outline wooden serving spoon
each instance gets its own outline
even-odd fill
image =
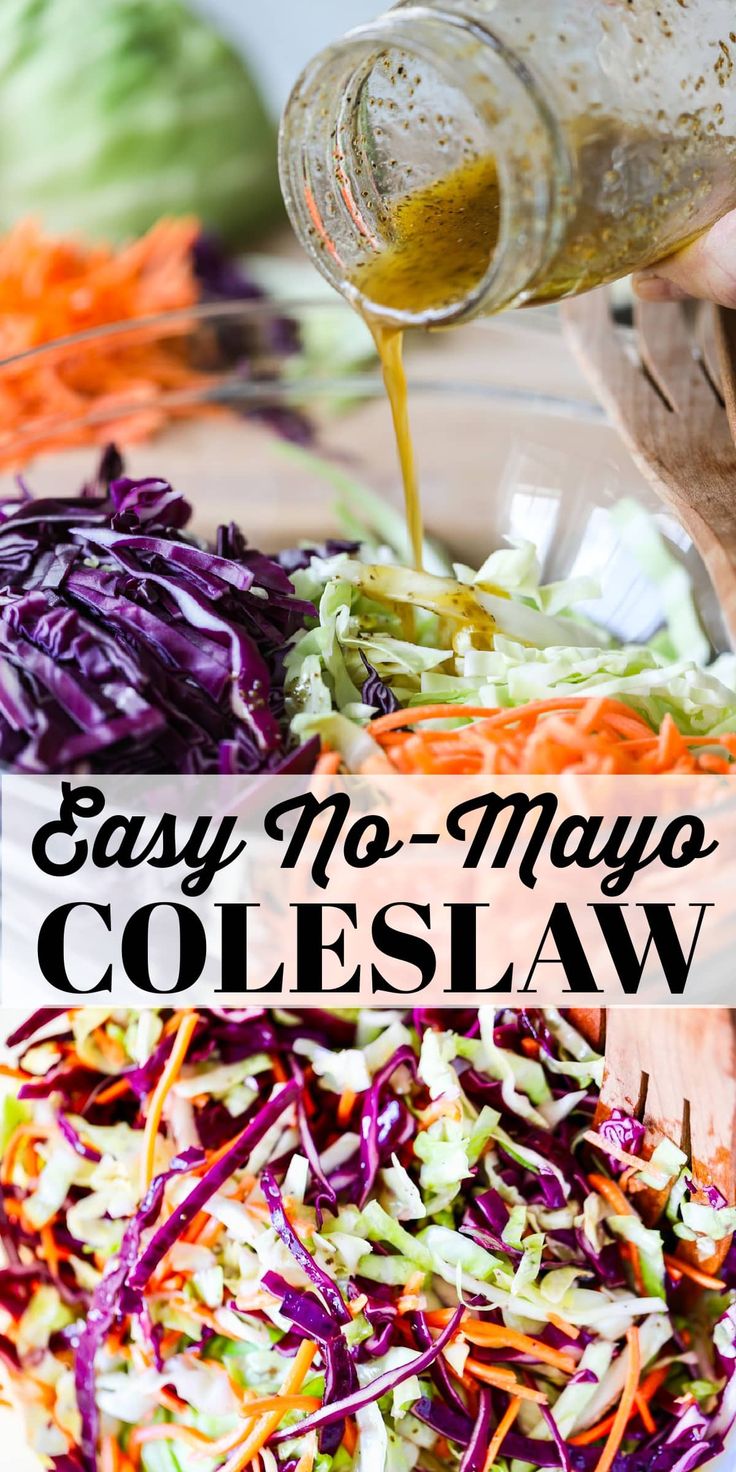
[[[646,1125],[642,1154],[647,1158],[664,1136],[686,1152],[692,1163],[692,1177],[696,1187],[717,1186],[730,1205],[736,1201],[736,1013],[728,1008],[673,1008],[617,1007],[609,1009],[570,1009],[570,1019],[595,1049],[605,1053],[605,1072],[595,1124],[600,1125],[617,1107]],[[645,1220],[652,1226],[664,1212],[670,1188],[660,1191],[647,1189],[636,1194],[636,1204]],[[681,1242],[678,1254],[709,1274],[715,1274],[727,1255],[731,1239],[720,1243],[714,1256],[705,1262],[696,1255],[695,1244]]]
[[[672,509],[698,548],[721,604],[730,640],[736,648],[736,312],[693,302],[662,304],[636,302],[633,329],[618,326],[614,320],[611,294],[604,288],[566,303],[562,315],[572,348],[613,422],[625,440],[635,461],[665,504]]]

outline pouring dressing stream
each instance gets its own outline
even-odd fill
[[[653,264],[691,240],[736,204],[736,32],[730,0],[592,0],[583,8],[571,0],[427,0],[422,6],[405,0],[372,23],[353,32],[311,62],[294,89],[281,125],[280,168],[285,202],[297,234],[318,268],[365,317],[377,343],[394,420],[414,562],[421,562],[421,516],[402,359],[402,335],[408,327],[438,328],[514,306],[559,300]]]

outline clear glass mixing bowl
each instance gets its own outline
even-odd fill
[[[20,466],[30,488],[39,495],[73,493],[94,475],[100,447],[113,438],[125,454],[128,474],[163,476],[182,489],[195,507],[195,527],[205,535],[221,521],[237,520],[252,543],[269,552],[302,539],[320,540],[341,530],[333,505],[344,482],[362,483],[400,506],[401,498],[389,412],[369,338],[342,304],[287,303],[276,321],[271,307],[236,302],[90,332],[0,364],[0,496],[17,493],[14,474]],[[670,514],[664,512],[594,401],[561,336],[556,314],[540,310],[458,328],[442,337],[416,337],[407,344],[411,405],[428,529],[460,558],[477,566],[506,533],[535,541],[548,579],[583,573],[598,577],[603,595],[589,612],[625,640],[648,639],[663,622],[660,598],[608,513],[624,497],[633,498],[652,511],[668,544],[690,573],[701,617],[716,650],[727,647],[718,605],[699,556]],[[29,412],[20,429],[11,427],[7,406],[16,403],[25,377],[49,374],[68,385],[91,382],[100,357],[130,364],[143,344],[186,355],[202,375],[195,389],[153,394],[144,384],[93,406],[70,390],[59,414]],[[0,1438],[15,1472],[39,1472],[13,1417],[0,1410]],[[297,453],[273,431],[273,421],[285,418],[291,429],[313,428],[309,455]],[[728,1472],[734,1466],[734,1447],[703,1472]],[[307,350],[306,356],[292,352],[295,336]],[[72,448],[54,448],[60,439],[76,442]],[[330,477],[314,459],[329,461]]]
[[[371,341],[350,310],[337,303],[287,302],[278,312],[260,302],[208,306],[85,333],[0,363],[0,493],[13,489],[11,467],[20,464],[35,493],[70,493],[92,476],[97,457],[91,441],[115,440],[125,452],[128,474],[164,476],[183,489],[195,507],[197,529],[207,534],[220,521],[237,520],[251,543],[270,551],[304,538],[321,539],[340,530],[334,507],[343,480],[362,483],[400,505],[400,488],[388,409]],[[428,530],[463,560],[477,566],[505,534],[530,538],[538,548],[548,580],[583,573],[597,577],[603,594],[588,611],[623,640],[648,639],[662,622],[660,598],[608,513],[623,497],[634,498],[651,510],[668,542],[690,573],[701,617],[716,651],[728,647],[718,605],[698,554],[671,514],[663,510],[593,398],[563,339],[556,313],[539,310],[461,327],[443,335],[410,337],[407,348],[413,422]],[[198,372],[195,386],[153,392],[142,375],[132,389],[93,403],[78,387],[92,382],[99,359],[135,367],[143,345],[184,357]],[[31,407],[19,429],[3,411],[4,393],[16,404],[26,382],[36,384],[47,374],[66,389],[55,412],[38,412],[36,394],[25,393]],[[311,451],[332,464],[331,478],[308,456],[292,453],[271,423],[296,416],[312,426]],[[60,438],[76,447],[56,449]]]

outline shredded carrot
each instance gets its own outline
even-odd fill
[[[4,374],[0,388],[0,461],[4,450],[28,423],[48,425],[46,434],[29,442],[29,452],[113,439],[115,423],[131,406],[140,405],[126,424],[126,438],[140,438],[157,430],[177,408],[170,402],[178,392],[195,389],[207,380],[189,361],[184,347],[188,325],[184,316],[180,333],[165,338],[143,330],[123,340],[95,341],[94,330],[196,305],[200,297],[191,250],[200,228],[196,218],[162,219],[144,236],[119,248],[44,235],[36,220],[20,220],[0,242],[0,360],[26,353],[30,355]],[[60,353],[38,364],[31,350],[80,332],[89,333],[84,353]]]
[[[656,1431],[656,1424],[652,1416],[647,1401],[638,1391],[635,1397],[635,1407],[649,1435],[654,1435]]]
[[[471,1320],[469,1325],[463,1324],[463,1333],[470,1342],[487,1347],[512,1348],[535,1358],[568,1374],[573,1374],[577,1368],[575,1359],[570,1355],[550,1347],[538,1339],[505,1327],[487,1324],[480,1320],[476,1322]]]
[[[283,1063],[277,1053],[271,1058],[271,1068],[277,1082],[284,1083],[288,1082],[289,1076]]]
[[[177,1330],[170,1330],[162,1336],[160,1347],[160,1351],[162,1359],[166,1359],[175,1352],[181,1338],[181,1331]]]
[[[424,1285],[426,1273],[420,1270],[410,1275],[404,1286],[404,1290],[397,1302],[397,1311],[400,1316],[416,1311],[422,1307],[420,1296]]]
[[[577,1447],[588,1447],[609,1434],[614,1424],[615,1414],[611,1414],[591,1428],[574,1436],[569,1439],[570,1445]],[[633,1419],[635,1412],[634,1408],[629,1419]]]
[[[570,1323],[560,1316],[554,1313],[549,1313],[548,1317],[550,1325],[556,1328],[561,1332],[574,1341],[580,1338],[580,1329]]]
[[[0,1168],[0,1181],[3,1185],[11,1184],[16,1162],[20,1151],[30,1142],[40,1139],[48,1138],[51,1132],[48,1127],[34,1123],[21,1123],[16,1127],[7,1143]]]
[[[460,1331],[465,1339],[472,1344],[489,1348],[509,1348],[533,1357],[568,1374],[573,1374],[578,1365],[572,1356],[547,1345],[541,1340],[501,1325],[487,1323],[481,1319],[466,1316],[461,1322]],[[438,1310],[427,1315],[427,1321],[430,1327],[442,1327],[451,1320],[453,1310]]]
[[[184,1243],[195,1243],[204,1229],[206,1228],[213,1219],[206,1211],[200,1211],[194,1218],[188,1227],[182,1234],[179,1240]]]
[[[594,1472],[610,1472],[623,1441],[638,1389],[641,1372],[641,1348],[638,1328],[634,1326],[627,1331],[627,1341],[629,1352],[629,1359],[625,1383],[620,1402],[606,1443]]]
[[[112,1070],[118,1070],[127,1064],[128,1056],[120,1041],[116,1038],[110,1036],[104,1027],[99,1027],[90,1035],[100,1053]]]
[[[154,1174],[156,1145],[165,1101],[181,1070],[192,1038],[200,1018],[196,1011],[185,1013],[180,1023],[175,1042],[150,1102],[145,1128],[141,1167],[141,1188],[144,1195],[150,1185]]]
[[[540,1404],[547,1404],[547,1397],[543,1392],[535,1390],[520,1383],[514,1374],[499,1367],[488,1365],[469,1356],[465,1363],[465,1374],[472,1378],[499,1389],[506,1390],[523,1399]]]
[[[295,1472],[313,1472],[315,1457],[314,1449],[310,1447],[301,1456],[295,1468]]]
[[[521,1041],[521,1050],[527,1056],[537,1060],[541,1051],[540,1045],[535,1038],[525,1037]]]
[[[51,1224],[47,1224],[40,1228],[41,1251],[39,1254],[46,1263],[53,1278],[58,1278],[59,1274],[60,1255],[57,1246]]]
[[[639,1255],[638,1251],[632,1242],[619,1241],[619,1253],[623,1261],[629,1265],[634,1281],[634,1285],[639,1296],[645,1296],[644,1284]]]
[[[248,1432],[226,1464],[222,1467],[221,1472],[243,1472],[257,1456],[278,1426],[283,1414],[282,1409],[276,1409],[260,1417],[253,1428]],[[308,1373],[318,1348],[316,1343],[304,1340],[292,1362],[282,1385],[282,1396],[294,1395],[299,1391]]]
[[[357,1447],[358,1439],[357,1427],[353,1418],[349,1416],[345,1422],[345,1428],[342,1445],[344,1445],[349,1456],[354,1456]]]
[[[637,1215],[628,1199],[615,1181],[597,1173],[592,1173],[588,1175],[588,1183],[594,1191],[601,1196],[617,1215]]]
[[[555,774],[565,772],[642,775],[664,773],[731,772],[736,758],[736,734],[713,737],[684,737],[668,715],[658,735],[639,713],[613,698],[563,697],[500,710],[476,706],[432,705],[397,710],[370,722],[370,735],[381,747],[394,770],[409,774]],[[417,730],[423,723],[463,719],[467,724],[449,729]]]
[[[356,1094],[349,1090],[345,1090],[342,1094],[339,1101],[337,1111],[337,1122],[341,1125],[345,1125],[348,1121],[352,1113],[356,1100]]]
[[[120,1461],[118,1445],[116,1440],[112,1435],[108,1435],[103,1438],[101,1449],[101,1457],[100,1466],[101,1472],[119,1472]]]
[[[27,1082],[33,1078],[33,1075],[23,1070],[4,1063],[0,1063],[0,1076],[14,1079],[23,1082]]]
[[[339,752],[325,750],[320,756],[314,768],[315,775],[330,776],[335,775],[339,772],[341,763],[341,757]]]
[[[311,1412],[319,1408],[321,1403],[319,1397],[293,1394],[280,1394],[243,1401],[243,1411],[253,1414],[262,1414],[278,1411],[282,1417],[287,1411],[296,1410]]]
[[[202,1229],[199,1234],[197,1240],[198,1245],[213,1248],[225,1232],[226,1228],[222,1222],[212,1216],[208,1222]]]
[[[511,1401],[494,1434],[489,1445],[488,1451],[484,1465],[484,1472],[490,1472],[503,1444],[506,1436],[516,1420],[520,1410],[522,1402],[519,1397],[514,1397]]]
[[[239,1448],[244,1436],[253,1429],[255,1418],[265,1413],[277,1414],[277,1423],[289,1411],[295,1410],[312,1411],[319,1405],[319,1398],[294,1395],[276,1395],[243,1402],[241,1408],[245,1423],[218,1440],[214,1439],[197,1429],[177,1422],[159,1423],[134,1429],[129,1440],[129,1448],[136,1461],[140,1447],[155,1441],[179,1440],[196,1450],[205,1450],[209,1456],[225,1455]],[[184,1409],[184,1403],[179,1402],[178,1410]]]
[[[115,1101],[129,1091],[131,1087],[127,1079],[119,1079],[96,1095],[93,1102],[97,1105],[103,1105]]]
[[[463,1110],[461,1102],[457,1099],[439,1098],[420,1113],[419,1118],[422,1127],[426,1128],[441,1119],[448,1118],[460,1123],[463,1117]]]
[[[669,1369],[665,1366],[651,1372],[642,1383],[637,1392],[634,1405],[629,1416],[629,1422],[639,1414],[648,1428],[644,1413],[651,1419],[648,1403],[653,1399],[668,1377]],[[596,1425],[570,1439],[570,1444],[574,1446],[585,1447],[609,1435],[615,1421],[615,1415],[611,1414]]]
[[[650,1418],[649,1404],[668,1378],[669,1367],[665,1366],[654,1370],[643,1380],[637,1392],[634,1406],[629,1417],[629,1421],[633,1420],[638,1413],[644,1420],[644,1409]],[[594,1426],[570,1439],[570,1445],[583,1447],[591,1445],[609,1434],[614,1423],[615,1415],[611,1414]]]
[[[670,1367],[665,1365],[653,1370],[649,1374],[642,1382],[638,1393],[641,1399],[647,1404],[651,1401],[667,1380]]]
[[[158,1441],[178,1440],[196,1449],[205,1448],[211,1450],[214,1440],[195,1428],[179,1423],[169,1422],[134,1428],[130,1436],[128,1445],[134,1456],[140,1447]]]
[[[239,1135],[234,1135],[224,1144],[211,1154],[198,1166],[194,1167],[193,1174],[203,1174],[225,1157],[229,1151],[239,1138]],[[249,1177],[251,1189],[256,1182],[254,1177]]]
[[[163,1387],[159,1393],[159,1400],[162,1405],[178,1414],[186,1410],[186,1403],[174,1392],[166,1387]],[[177,1341],[180,1336],[177,1335]]]
[[[597,1173],[590,1173],[588,1179],[591,1189],[601,1196],[617,1215],[636,1216],[636,1211],[618,1184],[609,1178]],[[644,1297],[644,1285],[639,1252],[633,1243],[623,1241],[619,1243],[619,1252],[623,1261],[630,1265],[637,1293]]]
[[[677,1256],[665,1254],[664,1260],[668,1270],[673,1276],[677,1275],[686,1277],[704,1289],[715,1291],[724,1291],[728,1285],[724,1281],[706,1273]]]

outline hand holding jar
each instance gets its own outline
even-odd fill
[[[714,301],[726,307],[736,308],[736,210],[716,223],[709,232],[698,239],[682,251],[650,270],[638,274],[633,281],[638,296],[647,301],[675,301],[691,296]]]

